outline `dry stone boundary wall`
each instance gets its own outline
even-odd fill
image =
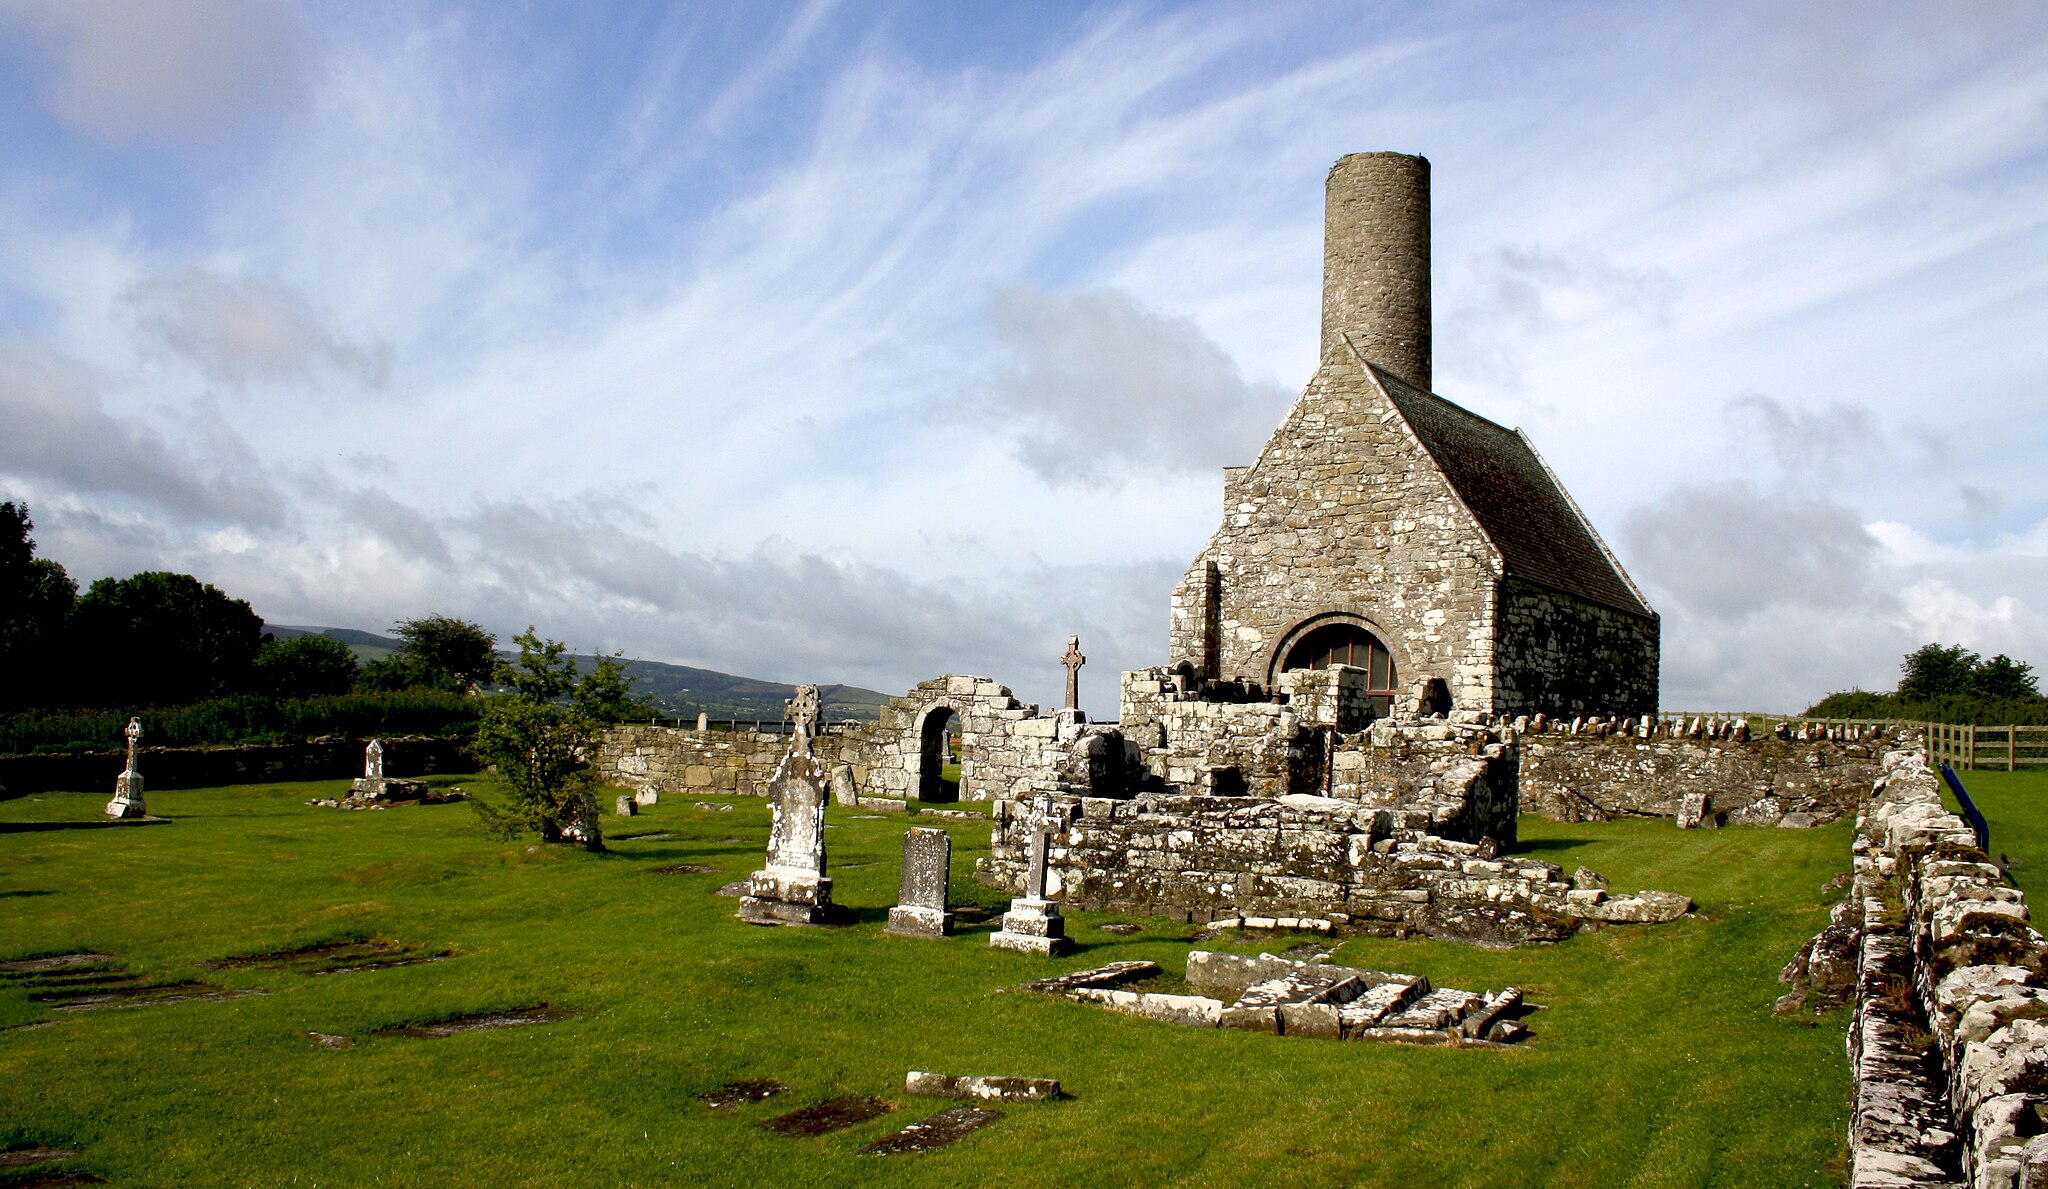
[[[1820,825],[1852,814],[1879,774],[1878,753],[1894,737],[1876,729],[1787,729],[1781,734],[1752,734],[1741,720],[1684,723],[1636,718],[1596,719],[1536,724],[1520,719],[1520,789],[1522,809],[1558,821],[1598,821],[1629,817],[1677,817],[1681,799],[1690,794],[1707,794],[1712,811],[1727,824],[1767,825]]]
[[[1974,1189],[2048,1186],[2048,979],[2044,979],[2044,937],[2031,926],[2024,894],[2007,885],[1962,819],[1946,811],[1923,750],[1918,745],[1888,752],[1857,825],[1854,884],[1842,915],[1857,926],[1857,984],[1849,1047],[1855,1086],[1849,1134],[1852,1187],[1969,1185]]]

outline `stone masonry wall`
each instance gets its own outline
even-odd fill
[[[1363,355],[1426,391],[1432,384],[1432,345],[1430,165],[1424,157],[1386,152],[1349,154],[1335,162],[1327,177],[1321,352],[1325,358],[1342,347],[1346,335]]]
[[[1404,684],[1424,675],[1443,677],[1458,708],[1493,709],[1494,608],[1501,563],[1477,525],[1375,379],[1355,357],[1340,352],[1328,358],[1251,467],[1228,482],[1223,521],[1183,581],[1171,610],[1171,655],[1178,661],[1215,654],[1220,670],[1209,675],[1266,686],[1278,652],[1311,621],[1323,616],[1356,616],[1386,641]],[[1215,639],[1202,638],[1210,622],[1201,601],[1211,564],[1216,571]]]
[[[1510,577],[1501,583],[1496,714],[1509,717],[1546,711],[1553,716],[1604,712],[1637,715],[1658,713],[1660,620],[1611,609],[1580,598]]]
[[[2048,1185],[2048,941],[2030,925],[2025,896],[2007,883],[1966,824],[1944,808],[1938,779],[1916,744],[1886,753],[1858,822],[1852,892],[1835,917],[1856,929],[1857,981],[1849,1046],[1854,1087],[1850,1125],[1850,1185],[1856,1189],[1924,1185],[2003,1189]]]
[[[1878,772],[1879,731],[1790,731],[1754,737],[1740,720],[1689,724],[1633,717],[1550,723],[1539,717],[1526,723],[1519,742],[1522,810],[1560,821],[1596,821],[1635,816],[1676,817],[1682,795],[1707,793],[1712,811],[1734,825],[1821,824],[1852,814]]]
[[[1165,668],[1124,673],[1119,729],[1140,755],[1154,778],[1166,785],[1185,789],[1212,788],[1222,772],[1234,774],[1236,792],[1257,797],[1272,797],[1291,792],[1315,791],[1321,757],[1295,708],[1263,700],[1232,700],[1245,697],[1242,687],[1209,683]]]
[[[1489,839],[1505,848],[1517,842],[1517,819],[1521,810],[1519,782],[1520,751],[1507,736],[1483,726],[1437,722],[1403,723],[1382,720],[1365,733],[1332,736],[1327,796],[1372,808],[1400,808],[1427,813],[1435,834],[1468,840]]]
[[[1193,796],[1148,796],[1133,800],[1057,797],[1059,825],[1048,852],[1050,895],[1070,904],[1098,910],[1167,915],[1202,922],[1218,919],[1328,921],[1333,931],[1403,936],[1418,933],[1489,944],[1514,944],[1564,937],[1586,920],[1638,921],[1671,919],[1690,908],[1686,898],[1659,892],[1610,898],[1600,887],[1575,888],[1556,866],[1525,857],[1500,855],[1492,840],[1465,841],[1437,836],[1429,813],[1414,810],[1376,809],[1326,798],[1294,796],[1273,800]],[[1028,835],[1019,802],[997,802],[991,854],[977,864],[977,878],[1015,892],[1022,887]]]
[[[606,730],[592,766],[604,782],[638,791],[766,796],[773,771],[789,745],[787,735],[749,732],[697,732],[689,729],[623,724]],[[869,761],[871,728],[864,724],[837,726],[814,742],[814,751],[823,765],[850,764],[860,780]]]

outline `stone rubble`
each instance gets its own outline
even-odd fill
[[[1149,962],[1124,962],[1026,983],[1025,990],[1099,1005],[1115,1011],[1195,1027],[1227,1027],[1282,1036],[1352,1040],[1389,1040],[1423,1044],[1512,1043],[1527,1032],[1513,1017],[1526,1009],[1521,992],[1513,988],[1485,996],[1448,988],[1433,988],[1425,977],[1295,961],[1263,953],[1255,957],[1196,950],[1187,955],[1186,979],[1191,989],[1208,994],[1183,995],[1125,990],[1122,985],[1157,975],[1159,967]]]

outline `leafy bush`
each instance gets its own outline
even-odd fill
[[[267,638],[258,653],[255,665],[255,685],[260,692],[276,697],[302,697],[345,694],[355,687],[360,667],[352,651],[341,641],[322,636],[309,635],[281,641]]]

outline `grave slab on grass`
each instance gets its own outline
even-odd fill
[[[441,1038],[468,1032],[502,1028],[548,1024],[572,1018],[576,1012],[542,1003],[531,1007],[454,1017],[429,1024],[389,1028],[376,1030],[375,1035],[414,1038]]]
[[[848,1095],[834,1097],[762,1122],[760,1127],[776,1134],[794,1137],[822,1135],[864,1122],[896,1110],[892,1103],[872,1097]]]
[[[726,1109],[761,1101],[786,1091],[787,1086],[773,1079],[751,1079],[729,1082],[718,1088],[699,1095],[699,1099],[712,1109]]]
[[[1015,1101],[1038,1101],[1064,1097],[1061,1085],[1057,1079],[1024,1077],[979,1075],[952,1076],[926,1071],[911,1071],[907,1074],[905,1089],[909,1095]]]
[[[949,1146],[1002,1118],[1002,1113],[980,1106],[967,1105],[948,1109],[914,1123],[857,1149],[858,1155],[886,1155],[925,1152]]]
[[[1214,990],[1220,998],[1135,992],[1118,987],[1158,971],[1152,963],[1120,962],[1027,983],[1021,989],[1098,1004],[1123,1013],[1199,1027],[1228,1027],[1292,1037],[1436,1044],[1482,1043],[1503,1044],[1522,1039],[1527,1031],[1511,1018],[1527,1010],[1521,992],[1513,988],[1487,996],[1449,988],[1433,988],[1425,977],[1296,961],[1264,954],[1254,957],[1192,950],[1188,956],[1186,980],[1196,990]]]

